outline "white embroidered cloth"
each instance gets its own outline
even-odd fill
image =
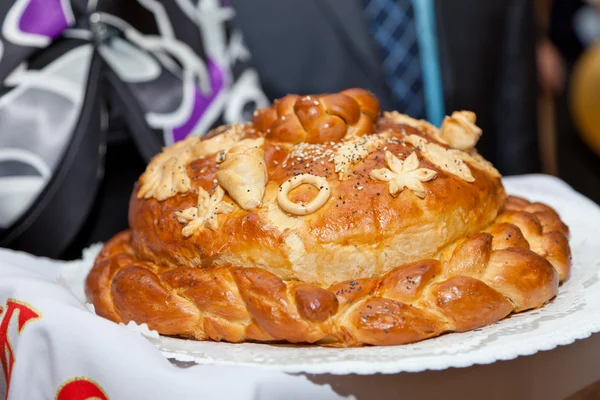
[[[332,400],[347,399],[334,393],[329,386],[315,384],[303,376],[292,376],[280,371],[232,365],[226,366],[204,365],[174,365],[138,332],[148,332],[147,328],[120,326],[95,315],[92,307],[79,300],[67,287],[68,272],[82,271],[84,262],[60,263],[6,250],[0,248],[0,306],[2,310],[0,322],[0,359],[4,374],[0,372],[0,399],[4,398],[8,382],[8,400],[33,400],[44,399],[67,400],[166,399],[239,400],[321,399]],[[61,270],[67,271],[66,280],[59,275]]]

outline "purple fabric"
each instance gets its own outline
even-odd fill
[[[19,22],[19,29],[23,32],[42,35],[54,39],[58,37],[70,25],[64,12],[61,4],[61,0],[29,0],[28,4],[24,10]]]
[[[208,59],[208,66],[212,91],[210,95],[204,96],[196,86],[193,104],[193,109],[189,119],[181,125],[173,128],[172,131],[174,141],[178,141],[186,138],[193,130],[201,119],[208,107],[216,97],[224,88],[224,74],[220,67],[212,60]]]

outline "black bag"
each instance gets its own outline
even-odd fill
[[[22,1],[0,6],[0,18],[4,20],[0,36],[0,145],[0,245],[50,257],[77,258],[83,246],[106,239],[127,226],[127,204],[133,183],[148,161],[165,146],[191,135],[202,135],[218,125],[249,120],[255,109],[268,103],[260,87],[257,74],[249,65],[249,54],[231,21],[234,11],[214,0],[142,0],[131,2],[44,0],[29,0],[23,8]],[[27,23],[39,30],[32,32]]]

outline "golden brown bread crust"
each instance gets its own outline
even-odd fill
[[[462,168],[471,174],[474,181],[467,181],[431,162],[411,140],[417,138],[446,149],[435,132],[395,122],[393,116],[380,119],[375,134],[345,141],[311,145],[304,143],[297,145],[268,140],[268,136],[251,125],[241,128],[243,138],[265,138],[262,148],[268,176],[261,206],[250,210],[241,209],[235,201],[220,204],[232,204],[233,211],[216,215],[215,229],[199,229],[191,236],[177,216],[194,206],[200,193],[214,193],[220,182],[216,179],[223,170],[218,158],[211,155],[193,159],[186,166],[191,188],[186,192],[166,198],[140,198],[140,190],[135,189],[131,198],[129,220],[133,235],[132,246],[140,258],[162,265],[203,267],[211,265],[238,265],[264,268],[281,278],[328,285],[353,278],[378,276],[399,265],[436,256],[445,247],[457,239],[480,231],[493,221],[506,198],[499,176],[485,169],[483,164],[469,161]],[[310,174],[327,179],[330,196],[325,204],[315,212],[300,218],[283,211],[277,199],[283,182],[296,179],[299,174]],[[412,173],[431,171],[436,174],[432,180],[408,179],[408,187],[394,196],[390,195],[391,182],[373,179],[374,172],[388,170],[387,153],[404,160],[410,155],[416,156],[418,169]],[[315,186],[303,185],[289,192],[289,199],[294,203],[309,202],[319,191]],[[139,180],[142,185],[147,185],[148,173]],[[421,184],[422,192],[411,187]],[[232,194],[228,193],[224,199],[228,202]],[[194,149],[194,142],[187,147]]]
[[[340,93],[303,97],[291,95],[256,113],[253,124],[217,128],[204,139],[191,137],[164,150],[150,164],[133,191],[129,211],[130,229],[106,244],[86,282],[86,292],[100,315],[117,322],[144,322],[161,333],[198,339],[306,342],[340,346],[409,343],[451,331],[463,331],[493,323],[509,314],[541,306],[555,296],[559,281],[567,279],[571,262],[567,228],[551,207],[506,195],[498,172],[473,149],[481,134],[473,113],[460,111],[445,119],[441,128],[394,112],[379,118],[378,100],[365,90],[351,89]]]
[[[347,136],[361,136],[374,132],[379,112],[379,102],[371,93],[360,89],[349,89],[339,93],[307,96],[289,95],[275,101],[273,107],[258,110],[253,120],[254,126],[260,131],[266,133],[269,140],[295,144],[300,142],[313,143],[322,143],[338,141]]]
[[[106,244],[86,281],[86,291],[98,314],[116,322],[145,322],[160,333],[202,340],[247,341],[281,341],[339,346],[406,344],[453,331],[467,331],[493,323],[513,313],[543,306],[556,295],[559,282],[569,277],[570,255],[567,240],[568,230],[550,207],[509,196],[505,209],[485,231],[457,241],[443,251],[440,260],[427,259],[399,266],[379,277],[350,280],[327,287],[295,281],[285,281],[263,269],[220,266],[204,268],[182,267],[165,267],[139,260],[131,246],[131,231],[123,232]]]

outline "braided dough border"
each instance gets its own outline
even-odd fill
[[[556,296],[559,283],[569,277],[571,258],[567,227],[551,207],[510,196],[504,210],[490,227],[479,233],[458,241],[444,250],[437,259],[428,259],[400,266],[381,276],[342,282],[327,288],[304,282],[286,282],[263,269],[228,266],[215,266],[206,268],[164,267],[137,259],[130,246],[131,232],[122,232],[105,245],[86,281],[86,293],[99,315],[115,322],[147,323],[149,328],[164,334],[200,340],[311,343],[334,346],[393,345],[410,343],[437,336],[446,332],[463,332],[491,324],[513,313],[541,307]]]

